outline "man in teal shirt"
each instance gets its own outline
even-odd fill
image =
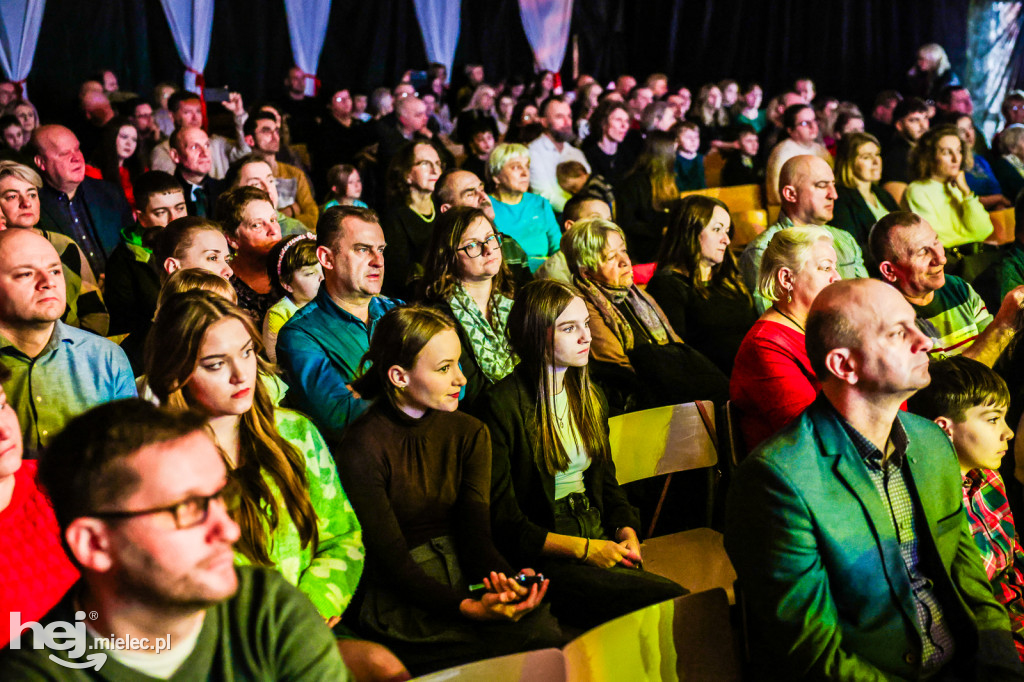
[[[136,398],[100,406],[70,421],[40,462],[38,478],[51,498],[62,536],[83,577],[40,623],[17,621],[9,648],[0,655],[0,678],[11,680],[215,680],[348,680],[348,675],[331,632],[307,598],[275,571],[263,568],[235,568],[232,545],[240,536],[239,526],[231,519],[222,496],[228,479],[226,468],[202,416],[160,409]]]
[[[344,427],[365,410],[369,403],[353,392],[348,384],[357,376],[361,358],[366,351],[377,321],[398,302],[380,295],[384,274],[384,235],[375,212],[370,209],[338,205],[324,212],[317,223],[317,256],[323,268],[325,279],[316,298],[297,312],[284,326],[278,336],[277,351],[278,362],[289,378],[290,395],[294,394],[299,409],[309,415],[330,445],[337,442]]]
[[[938,679],[1019,680],[1024,676],[1011,636],[1007,613],[994,597],[963,512],[959,464],[948,438],[932,422],[899,410],[904,401],[930,381],[927,362],[931,341],[916,327],[914,310],[895,289],[875,279],[839,281],[821,291],[807,320],[808,356],[822,386],[822,396],[793,423],[760,446],[737,468],[727,504],[725,544],[748,605],[754,659],[765,675],[781,679],[840,679],[845,680]]]

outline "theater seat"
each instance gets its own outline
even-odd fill
[[[1013,208],[1009,208],[988,213],[994,228],[993,234],[986,241],[986,243],[998,245],[1006,244],[1012,242],[1015,238],[1015,212]]]
[[[718,475],[718,438],[715,430],[714,407],[710,400],[622,414],[609,420],[611,450],[618,480],[621,484],[667,474],[661,497],[641,549],[645,569],[673,580],[693,592],[719,587],[725,591],[731,604],[734,598],[733,587],[736,574],[725,552],[721,533],[706,527],[655,537],[654,533],[663,502],[673,473],[705,468],[708,474],[707,522],[710,526]]]

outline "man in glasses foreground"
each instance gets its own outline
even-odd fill
[[[104,404],[70,421],[39,462],[39,480],[49,494],[68,553],[83,576],[40,623],[12,620],[11,646],[0,657],[0,678],[9,679],[347,679],[347,674],[332,635],[307,599],[273,570],[235,566],[232,546],[240,532],[220,497],[228,481],[225,467],[200,415],[167,412],[139,399]]]

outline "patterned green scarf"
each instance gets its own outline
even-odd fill
[[[505,338],[505,331],[512,300],[500,294],[493,294],[491,298],[491,323],[488,323],[483,313],[460,283],[448,303],[456,320],[463,328],[470,342],[474,356],[481,370],[489,382],[493,383],[505,377],[514,369],[516,362]]]

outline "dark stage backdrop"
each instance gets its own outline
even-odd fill
[[[935,41],[945,46],[958,73],[964,74],[969,0],[730,0],[575,0],[570,36],[578,36],[581,69],[605,82],[624,71],[641,76],[659,70],[669,74],[673,82],[696,88],[705,82],[730,77],[761,82],[768,96],[776,93],[801,74],[815,79],[820,93],[841,96],[867,106],[879,88],[900,87],[919,45]],[[48,0],[29,86],[30,95],[51,118],[74,115],[74,96],[80,82],[101,68],[111,68],[120,76],[122,88],[148,95],[155,83],[166,80],[180,84],[183,72],[159,0]],[[325,89],[346,86],[365,92],[381,84],[393,84],[405,68],[425,68],[426,56],[411,0],[334,0],[319,70]],[[206,79],[209,86],[227,85],[240,91],[248,103],[281,95],[283,77],[292,62],[284,6],[282,0],[217,0]],[[483,62],[491,81],[510,74],[530,75],[533,61],[519,18],[517,0],[463,0],[461,29],[453,77],[457,80],[461,63]],[[567,83],[572,75],[571,40],[562,74]]]

